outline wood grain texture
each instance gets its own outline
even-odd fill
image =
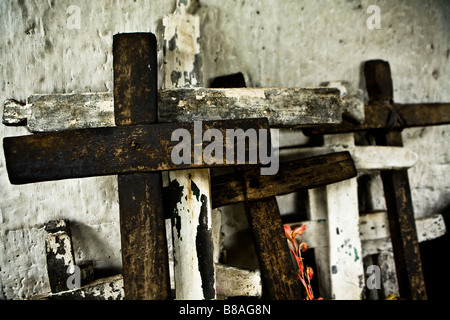
[[[130,300],[157,300],[170,298],[171,289],[169,275],[168,252],[162,201],[162,180],[160,171],[153,173],[140,173],[132,175],[118,175],[118,186],[120,218],[122,269],[125,299]],[[114,75],[114,110],[116,125],[121,126],[155,123],[157,119],[157,103],[156,98],[157,86],[156,36],[149,33],[137,33],[133,34],[118,34],[113,37]],[[129,146],[136,150],[139,149],[139,143],[134,140],[129,141]],[[122,161],[122,157],[118,155],[117,161]],[[93,136],[88,142],[97,139]],[[92,154],[86,154],[85,157],[92,157]]]
[[[365,107],[365,121],[361,124],[355,124],[345,119],[343,120],[342,124],[316,127],[304,129],[304,133],[308,135],[317,134],[325,134],[344,133],[371,130],[385,130],[389,125],[392,112],[392,106],[383,102],[373,101]],[[399,129],[403,128],[439,125],[450,123],[450,103],[435,103],[399,104],[393,103],[392,105],[406,121],[403,125],[398,121],[392,124],[392,128]]]
[[[267,198],[253,201],[248,201],[244,202],[249,223],[259,263],[263,288],[263,298],[267,299],[284,300],[297,300],[302,298],[300,281],[297,279],[286,239],[284,235],[284,230],[277,202],[275,196]]]
[[[393,245],[397,276],[399,287],[400,296],[409,299],[418,300],[427,299],[416,227],[408,175],[407,170],[404,169],[400,170],[390,170],[382,171],[381,175],[386,202],[391,240]],[[381,60],[373,60],[365,63],[364,68],[367,89],[369,96],[369,101],[377,101],[393,103],[393,96],[392,81],[389,63]],[[392,146],[403,146],[401,130],[395,129],[387,133],[379,133],[376,137],[376,141],[378,145]],[[427,113],[432,111],[427,112],[428,108],[423,108],[424,113],[422,115],[423,119],[428,119]]]
[[[226,88],[174,88],[158,90],[157,94],[158,110],[158,122],[187,122],[197,120],[212,120],[253,118],[268,117],[271,127],[298,127],[307,125],[330,124],[341,123],[342,101],[339,96],[339,91],[334,88]],[[129,124],[132,118],[137,118],[137,123],[144,124],[143,117],[137,113],[127,114],[122,110],[119,115],[115,115],[113,94],[108,92],[97,93],[37,94],[29,96],[25,105],[10,98],[4,102],[3,124],[8,125],[26,125],[30,132],[43,132],[114,126],[117,121],[122,121]],[[137,95],[141,99],[147,99],[154,94],[153,90],[144,95]],[[119,105],[124,106],[126,101],[121,101]]]
[[[17,137],[4,138],[4,148],[7,168],[11,184],[21,184],[34,182],[117,174],[151,172],[166,170],[174,170],[188,168],[198,168],[235,165],[235,163],[226,163],[226,151],[223,152],[223,163],[194,163],[194,151],[191,156],[191,164],[182,163],[178,165],[172,162],[171,149],[180,142],[171,140],[171,133],[177,129],[186,129],[190,134],[192,147],[194,143],[194,124],[190,123],[162,124],[87,129],[60,132],[42,133]],[[203,130],[214,128],[218,129],[225,138],[227,129],[241,128],[245,131],[250,128],[256,129],[257,133],[259,129],[268,129],[267,119],[250,119],[246,120],[215,121],[203,122]],[[246,154],[251,151],[248,142],[245,146]],[[203,145],[202,154],[205,146]]]
[[[277,195],[281,195],[304,189],[308,189],[326,185],[354,177],[357,173],[352,159],[349,153],[345,151],[304,158],[292,161],[280,163],[280,167],[277,174],[264,176],[260,175],[259,170],[255,168],[241,171],[240,173],[217,176],[212,178],[212,196],[214,208],[248,200],[257,200]],[[241,184],[243,180],[245,185]]]

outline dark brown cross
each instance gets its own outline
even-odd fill
[[[389,63],[381,60],[374,60],[364,63],[364,73],[367,91],[369,96],[369,105],[365,107],[365,122],[361,124],[355,124],[345,119],[341,125],[322,126],[304,130],[305,134],[329,134],[362,131],[369,131],[375,134],[376,145],[393,146],[403,146],[401,132],[403,128],[412,127],[437,125],[450,123],[450,103],[414,104],[396,104],[393,100],[393,87]],[[381,172],[388,216],[389,226],[394,252],[400,296],[409,299],[427,299],[419,249],[407,169],[400,170],[387,170]]]
[[[303,189],[315,188],[355,177],[357,173],[354,163],[349,152],[338,152],[279,163],[280,167],[276,175],[270,176],[262,176],[254,169],[243,167],[239,167],[234,175],[224,175],[211,178],[212,207],[218,207],[243,201],[259,264],[263,287],[263,297],[268,299],[287,300],[297,300],[302,298],[302,291],[300,282],[296,277],[290,254],[276,197]],[[241,72],[229,76],[215,79],[216,85],[225,87],[236,86],[245,86],[245,81]]]
[[[171,160],[171,149],[177,144],[171,140],[171,134],[175,129],[182,128],[189,130],[193,141],[194,123],[167,123],[155,124],[157,120],[157,72],[156,37],[151,33],[116,34],[113,39],[114,95],[114,107],[116,127],[97,128],[37,134],[19,137],[4,138],[4,149],[8,173],[11,183],[15,184],[83,177],[118,174],[119,202],[124,288],[126,299],[166,299],[171,297],[166,236],[163,209],[161,171],[197,167],[195,168],[231,165],[235,164],[214,164],[197,163],[176,165]],[[224,137],[227,128],[256,129],[269,129],[268,119],[251,119],[247,120],[203,121],[203,130],[210,128],[220,129]]]

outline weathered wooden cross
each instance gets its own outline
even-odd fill
[[[358,124],[345,120],[339,125],[323,126],[311,129],[303,130],[308,134],[326,134],[349,133],[360,131],[370,131],[375,135],[377,146],[403,147],[401,134],[402,128],[445,124],[450,123],[450,104],[446,103],[422,104],[397,104],[393,102],[393,88],[389,65],[387,62],[379,60],[365,62],[364,71],[366,86],[369,96],[369,105],[365,107],[365,123]],[[386,202],[390,233],[392,241],[400,293],[401,297],[412,299],[426,299],[425,286],[422,271],[420,255],[412,202],[407,171],[407,161],[402,165],[389,167],[387,163],[381,169],[381,174]],[[409,162],[414,162],[412,158]]]
[[[25,105],[9,99],[5,104],[3,121],[7,124],[16,124],[26,119],[29,130],[33,132],[56,131],[67,129],[80,129],[62,132],[42,133],[30,136],[4,139],[4,147],[10,180],[14,183],[23,183],[98,175],[119,174],[119,198],[120,204],[124,285],[127,299],[159,299],[169,297],[169,287],[166,245],[161,200],[161,176],[154,171],[208,167],[204,164],[174,165],[170,160],[170,150],[174,145],[169,136],[177,128],[183,128],[192,133],[193,123],[174,123],[185,120],[204,120],[204,128],[216,128],[224,132],[225,128],[258,129],[268,128],[267,121],[260,119],[217,121],[211,120],[267,117],[270,124],[277,126],[297,126],[340,122],[341,112],[341,103],[338,90],[327,88],[297,88],[219,89],[185,88],[156,91],[156,54],[152,53],[156,46],[154,37],[143,34],[124,34],[114,36],[114,97],[110,93],[90,94],[44,95],[31,96]],[[193,52],[192,48],[181,48],[187,38],[191,38],[187,43],[198,43],[198,19],[187,13],[186,1],[179,1],[175,15],[167,18],[164,31],[173,37],[167,39],[165,56],[168,61],[166,81],[179,82],[189,82],[185,86],[196,85],[202,70],[190,68],[180,72],[174,65],[188,66],[182,58]],[[202,266],[188,266],[205,278],[195,286],[212,286],[201,297],[213,299],[214,269],[211,259],[199,256]],[[211,243],[209,232],[210,219],[203,216],[195,225],[205,229],[203,243]],[[197,197],[193,179],[185,172],[186,197]],[[178,299],[198,298],[196,289],[189,292],[177,294]],[[183,23],[194,31],[191,35],[184,29],[171,25],[170,20]],[[199,180],[206,181],[204,190],[209,193],[208,176]],[[193,63],[197,67],[201,58],[196,54]],[[178,183],[182,180],[174,173],[172,180]],[[197,231],[183,225],[184,232]],[[147,125],[155,121],[171,123]],[[184,208],[189,208],[193,202],[188,200]],[[182,287],[183,278],[178,280],[177,287]],[[161,108],[156,113],[156,98]],[[200,204],[211,202],[202,198]],[[58,118],[46,117],[53,114]],[[179,262],[178,268],[184,268]],[[184,286],[188,292],[190,286]],[[187,279],[191,276],[185,272]],[[201,225],[202,219],[206,225]]]
[[[150,34],[119,34],[114,37],[113,51],[114,57],[114,103],[116,127],[73,130],[62,132],[41,133],[29,136],[5,138],[4,143],[5,156],[10,179],[13,184],[18,184],[59,179],[87,177],[89,176],[118,174],[124,285],[127,299],[162,299],[170,297],[170,289],[167,248],[161,192],[162,183],[159,171],[187,167],[215,166],[202,163],[187,165],[176,165],[171,160],[171,151],[175,143],[171,140],[171,134],[175,129],[183,128],[193,133],[193,123],[175,123],[144,125],[157,120],[156,106],[157,86],[156,38]],[[269,127],[266,119],[250,119],[248,120],[231,120],[203,122],[203,126],[217,129],[225,134],[226,128],[261,129]]]

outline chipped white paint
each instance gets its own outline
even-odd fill
[[[357,179],[354,178],[326,186],[327,197],[328,231],[330,245],[329,249],[330,259],[329,265],[331,274],[331,295],[332,299],[345,300],[355,300],[361,299],[364,286],[364,275],[361,244],[359,236],[359,228],[358,223],[359,217],[357,187]]]
[[[164,17],[163,20],[164,31],[163,38],[165,50],[164,62],[166,63],[165,67],[164,88],[202,86],[202,79],[199,66],[200,52],[200,18],[198,15],[190,14],[190,12],[195,11],[199,1],[190,0],[182,1],[177,0],[175,12]]]
[[[243,97],[249,98],[264,99],[266,98],[265,93],[265,89],[263,88],[238,88],[234,89],[216,89],[220,92],[223,92],[226,97],[231,98],[239,99]]]
[[[378,246],[384,250],[391,248],[389,227],[387,218],[387,214],[384,210],[379,212],[370,213],[360,215],[359,222],[360,239],[362,242],[363,257],[369,254],[374,254],[372,247]],[[302,225],[306,225],[306,230],[300,239],[308,244],[308,248],[319,248],[329,246],[326,236],[327,232],[327,219],[319,219],[317,220],[310,220],[288,224],[293,228]],[[446,234],[447,230],[443,216],[439,214],[434,214],[428,217],[420,218],[416,220],[416,225],[419,242],[432,240],[440,237]],[[317,189],[312,189],[312,193],[317,192]],[[381,240],[386,242],[381,245]],[[311,198],[315,197],[310,195]]]
[[[215,264],[217,286],[216,291],[217,296],[225,298],[230,297],[261,297],[262,293],[262,287],[261,278],[259,270],[251,271],[223,265],[221,264]],[[51,299],[55,300],[64,298],[79,299],[119,300],[124,299],[123,282],[123,276],[120,274],[114,276],[98,279],[80,288],[60,292],[34,296],[33,299]]]
[[[378,213],[362,215],[360,223],[365,226],[363,227],[361,233],[361,240],[363,241],[381,239],[390,237],[388,221],[387,220],[387,212],[378,212]],[[420,242],[436,239],[446,234],[446,228],[443,216],[439,214],[435,214],[427,217],[416,219],[416,225],[418,240]]]
[[[325,147],[303,148],[292,148],[280,150],[280,156],[284,157],[291,156],[308,156],[324,154],[341,151],[349,151],[351,155],[359,174],[374,171],[393,169],[407,169],[413,167],[418,160],[418,155],[414,152],[402,147],[374,146],[369,146],[331,145]]]
[[[220,89],[204,88],[175,88],[159,90],[158,95],[158,122],[185,122],[197,120],[211,120],[267,117],[271,126],[296,126],[321,123],[339,123],[341,119],[341,101],[337,92],[331,89],[317,88],[235,88]],[[4,103],[3,124],[16,125],[27,120],[26,127],[31,132],[59,131],[63,130],[114,126],[114,115],[113,94],[106,92],[98,93],[54,94],[36,94],[28,97],[25,105],[8,98]]]
[[[78,299],[99,300],[122,300],[124,297],[123,282],[123,278],[121,274],[113,276],[96,280],[93,282],[81,287],[77,289],[59,292],[57,293],[52,293],[48,295],[39,295],[33,298],[38,300],[45,299],[55,300],[62,299],[73,299],[80,300]]]
[[[47,253],[51,253],[55,254],[55,258],[59,260],[63,260],[65,265],[69,266],[70,265],[75,265],[74,258],[72,254],[72,242],[70,237],[67,232],[63,231],[59,231],[48,234],[45,240],[46,242],[46,249]],[[58,253],[58,251],[62,245],[63,249],[59,251],[64,254]]]
[[[176,205],[177,214],[172,220],[173,245],[174,263],[174,275],[176,295],[176,299],[184,299],[200,300],[204,299],[202,287],[202,276],[199,270],[200,260],[199,262],[197,240],[199,220],[203,204],[200,198],[203,194],[210,199],[209,184],[209,171],[201,170],[187,170],[173,171],[169,172],[169,178],[172,182],[175,181],[184,188],[180,200]],[[208,229],[212,230],[211,211],[211,206],[206,206],[208,222]]]
[[[211,299],[215,297],[214,260],[213,252],[211,189],[209,169],[199,169],[195,170],[182,170],[169,172],[169,184],[176,186],[179,193],[179,199],[176,204],[176,215],[172,219],[175,295],[175,299],[188,300],[196,300]],[[164,34],[164,62],[165,88],[197,87],[202,85],[202,74],[200,48],[200,23],[199,16],[188,13],[195,11],[198,4],[196,0],[177,1],[175,13],[163,18]]]

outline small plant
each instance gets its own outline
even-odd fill
[[[307,225],[305,225],[298,227],[293,230],[288,225],[284,225],[285,234],[287,238],[289,248],[298,266],[297,275],[297,279],[299,279],[305,288],[306,296],[305,300],[315,300],[312,288],[310,282],[314,275],[313,269],[306,265],[306,269],[303,262],[303,258],[301,257],[301,253],[307,251],[307,244],[301,241],[297,247],[296,240],[295,240],[298,235],[302,235]],[[317,300],[322,300],[322,298],[318,298]]]

